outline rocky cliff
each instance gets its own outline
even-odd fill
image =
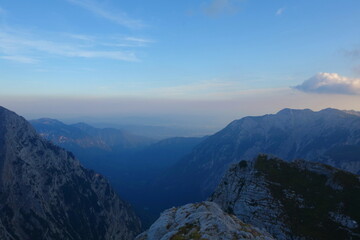
[[[140,222],[128,204],[121,200],[102,176],[91,171],[84,169],[72,154],[44,140],[37,135],[35,131],[25,119],[6,109],[0,107],[0,234],[0,238],[6,240],[63,239],[132,239],[140,230]]]
[[[209,200],[216,202],[225,211],[233,214],[243,221],[266,230],[276,238],[280,240],[295,239],[315,239],[319,240],[342,239],[360,239],[360,180],[359,176],[319,163],[300,160],[290,163],[274,158],[270,158],[265,155],[260,155],[255,161],[242,161],[236,164],[232,165]]]
[[[162,213],[159,219],[148,230],[137,237],[136,240],[185,240],[189,239],[198,240],[231,240],[238,239],[267,240],[272,240],[271,235],[264,231],[247,224],[238,219],[234,216],[226,213],[221,210],[218,205],[212,202],[202,202],[200,203],[188,204],[182,207],[169,209]]]

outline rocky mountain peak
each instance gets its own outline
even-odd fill
[[[42,139],[25,119],[4,108],[0,108],[0,212],[0,239],[8,240],[19,239],[122,239],[132,239],[140,229],[140,222],[128,204],[121,200],[102,176],[91,171],[84,169],[72,154]]]

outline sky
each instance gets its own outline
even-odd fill
[[[320,109],[329,107],[360,110],[360,1],[356,0],[305,0],[301,1],[287,0],[177,0],[172,1],[158,0],[147,1],[143,0],[0,0],[0,105],[7,107],[28,118],[51,117],[62,119],[101,118],[114,122],[126,117],[176,119],[180,121],[169,120],[168,124],[191,124],[191,118],[200,126],[206,121],[219,128],[234,119],[249,115],[258,115],[275,112],[286,107]]]

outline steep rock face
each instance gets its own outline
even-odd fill
[[[264,231],[247,224],[241,221],[234,216],[226,213],[221,210],[218,205],[212,202],[202,202],[200,203],[188,204],[182,207],[169,209],[162,213],[159,219],[151,226],[149,230],[143,233],[136,238],[136,240],[183,240],[190,239],[225,240],[242,239],[265,240],[272,240],[271,235]]]
[[[360,173],[360,117],[356,112],[342,111],[334,109],[327,109],[317,112],[309,110],[300,110],[284,109],[276,114],[254,117],[247,117],[234,121],[221,131],[209,137],[199,145],[186,157],[169,170],[167,174],[160,178],[154,188],[160,188],[169,202],[168,206],[196,201],[201,201],[209,196],[218,184],[230,164],[245,159],[252,159],[260,153],[271,154],[288,161],[300,158],[325,163],[355,173]]]
[[[281,240],[292,239],[355,239],[360,238],[360,180],[359,176],[323,164],[299,160],[292,163],[273,158],[269,158],[265,155],[261,155],[254,161],[242,161],[236,164],[232,165],[209,200],[216,202],[223,210],[233,214],[242,220],[257,227],[265,229],[276,238]]]
[[[100,175],[83,168],[72,154],[40,138],[26,120],[0,106],[0,238],[5,240],[40,239],[122,239],[132,239],[140,231],[140,222],[129,206],[117,196],[104,178]]]

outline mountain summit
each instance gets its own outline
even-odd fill
[[[8,240],[21,239],[70,239],[132,239],[140,230],[140,222],[128,204],[124,202],[117,196],[108,183],[102,176],[91,171],[84,169],[72,154],[44,140],[40,137],[25,119],[0,106],[0,239]]]

